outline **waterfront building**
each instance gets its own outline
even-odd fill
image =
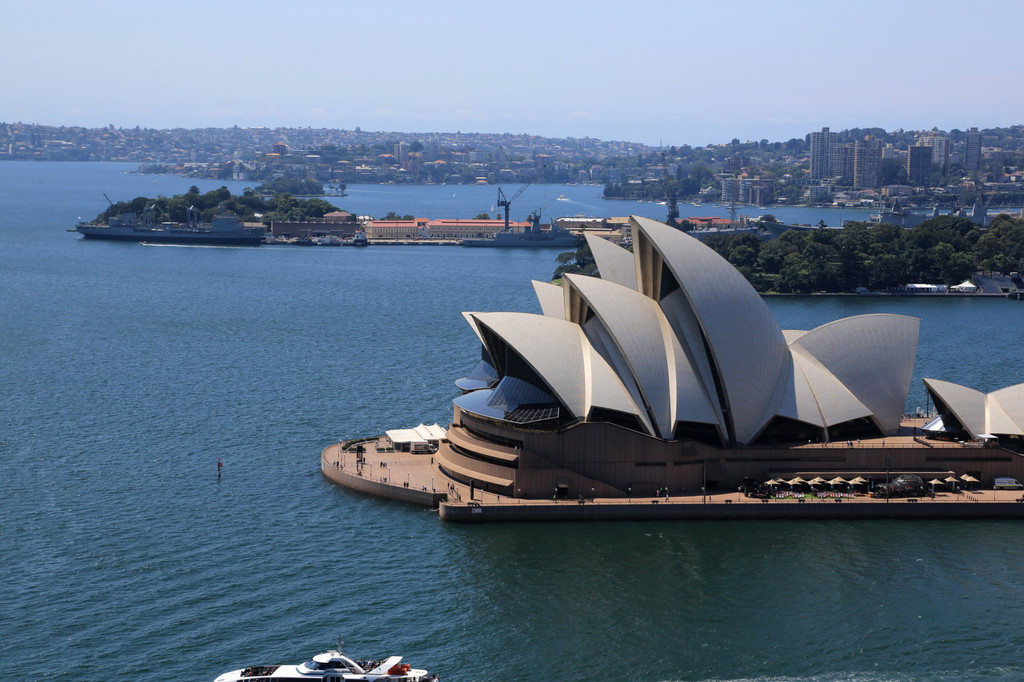
[[[822,184],[818,185],[812,185],[807,188],[807,199],[809,203],[816,204],[829,201],[831,197],[831,186],[826,184]]]
[[[369,241],[433,240],[452,241],[474,238],[493,238],[496,233],[504,229],[504,220],[464,219],[434,219],[419,218],[411,220],[373,220],[366,224],[366,236]],[[510,221],[509,226],[512,231],[521,231],[527,227],[529,223]]]
[[[272,221],[269,230],[270,234],[275,237],[299,237],[332,236],[344,239],[351,239],[361,228],[358,218],[347,211],[337,211],[325,214],[322,221]]]
[[[763,206],[769,203],[773,197],[774,184],[769,180],[758,177],[756,178],[742,178],[740,185],[740,195],[745,202],[759,206]]]
[[[420,238],[421,231],[429,221],[423,218],[408,220],[373,220],[367,222],[365,232],[368,240],[412,240]]]
[[[722,203],[730,203],[740,201],[740,183],[739,179],[731,175],[720,175],[721,192],[720,199]]]
[[[744,478],[782,467],[837,469],[878,466],[867,451],[831,451],[828,464],[819,451],[796,452],[792,444],[860,439],[894,433],[901,421],[917,345],[918,319],[897,315],[865,315],[839,320],[811,330],[782,331],[764,301],[732,265],[695,239],[654,220],[632,217],[633,254],[592,234],[587,237],[601,277],[566,275],[564,287],[534,281],[542,315],[510,312],[464,312],[482,345],[481,362],[457,384],[466,392],[454,401],[453,420],[437,453],[439,472],[463,484],[501,494],[528,497],[566,496],[569,491],[588,490],[599,496],[650,494],[666,485],[678,490],[711,481],[734,485]]]
[[[504,220],[466,219],[435,219],[427,222],[426,227],[426,236],[431,239],[448,240],[458,240],[476,238],[493,238],[495,234],[504,229]],[[526,228],[529,224],[525,222],[509,221],[510,230],[519,232]]]
[[[823,127],[821,131],[810,133],[810,178],[815,179],[821,179],[831,176],[833,167],[832,157],[837,139],[837,134],[830,131],[828,127]]]

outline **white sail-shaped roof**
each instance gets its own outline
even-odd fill
[[[783,330],[782,332],[785,340],[787,344],[790,344],[797,339],[807,333],[806,330]]]
[[[1024,435],[1024,384],[1014,385],[986,394],[971,388],[950,382],[927,378],[923,380],[926,388],[937,402],[945,406],[945,410],[954,417],[973,439],[990,435],[1003,436],[1011,435],[1020,436]]]
[[[927,389],[937,401],[945,405],[947,409],[972,436],[976,437],[980,434],[987,433],[986,405],[987,397],[984,393],[971,388],[950,382],[926,378],[923,381]]]
[[[544,315],[513,313],[465,314],[493,360],[500,390],[510,391],[513,383],[500,384],[507,376],[532,383],[562,403],[571,418],[616,419],[595,409],[634,416],[637,427],[666,440],[680,433],[710,434],[696,424],[711,425],[724,443],[751,444],[778,419],[781,429],[768,429],[773,438],[786,429],[783,418],[825,429],[870,418],[884,434],[898,427],[905,405],[916,352],[919,320],[901,315],[866,315],[839,320],[809,331],[781,330],[765,303],[738,271],[714,251],[680,231],[653,220],[633,217],[634,253],[595,237],[588,237],[601,277],[566,274],[564,287],[533,282]],[[958,418],[983,432],[1024,434],[1024,388],[1011,387],[979,401],[955,389],[936,384],[956,407]]]
[[[648,422],[630,396],[622,382],[603,358],[594,350],[579,326],[568,321],[542,315],[508,312],[492,313],[472,313],[471,318],[479,325],[491,331],[519,355],[546,384],[548,388],[571,413],[573,417],[586,417],[594,407],[635,415],[642,422]],[[486,345],[488,336],[482,333]]]
[[[782,400],[777,408],[777,415],[783,417],[820,427],[827,426],[818,406],[812,387],[802,368],[797,366],[798,362],[797,358],[792,358],[793,367]]]
[[[463,312],[462,315],[467,321],[470,325],[476,335],[483,345],[483,338],[470,312]]]
[[[810,331],[791,342],[793,348],[801,349],[817,360],[862,403],[869,409],[876,423],[884,433],[898,428],[904,412],[915,358],[920,320],[908,316],[888,314],[872,314],[846,318],[823,325]]]
[[[602,279],[575,275],[566,275],[570,298],[574,293],[586,301],[588,310],[597,316],[617,350],[616,357],[621,357],[656,425],[658,435],[665,439],[672,438],[677,420],[713,424],[721,430],[720,415],[713,406],[705,388],[687,357],[661,309],[656,302],[634,290]],[[583,308],[571,304],[569,310]],[[586,320],[574,320],[582,325]]]
[[[541,306],[542,313],[548,316],[565,319],[564,294],[563,288],[557,285],[533,280],[532,283],[535,293]]]
[[[590,233],[585,233],[585,239],[590,248],[602,280],[615,282],[632,289],[637,289],[637,281],[634,257],[629,251],[608,241],[608,240]]]
[[[662,267],[670,270],[697,320],[728,411],[734,439],[739,443],[749,443],[756,437],[782,400],[789,369],[787,345],[775,318],[757,293],[736,269],[709,247],[680,231],[651,219],[632,217],[636,260],[642,273],[640,279],[643,292],[659,301],[666,283]]]
[[[989,408],[987,433],[1003,435],[1024,435],[1024,384],[1016,384],[993,392],[988,395]]]
[[[871,417],[871,411],[860,401],[830,372],[815,359],[799,348],[793,348],[791,353],[794,364],[794,379],[795,393],[792,399],[788,391],[778,415],[819,426],[826,427],[863,417]]]

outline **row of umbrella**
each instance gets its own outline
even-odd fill
[[[804,484],[811,485],[819,485],[824,484],[837,485],[846,484],[855,485],[868,483],[868,480],[858,476],[853,479],[848,480],[838,476],[830,480],[824,478],[819,476],[809,480],[806,480],[799,476],[789,480],[780,478],[766,480],[764,484],[769,486],[787,484],[792,486]]]
[[[791,486],[804,484],[813,486],[814,485],[828,484],[833,486],[846,484],[851,485],[858,485],[867,483],[870,481],[859,476],[849,480],[839,476],[829,480],[819,476],[809,480],[808,481],[799,476],[789,480],[778,478],[768,479],[764,484],[768,486],[787,484]],[[962,482],[971,483],[976,483],[980,480],[968,474],[964,474],[958,478],[951,475],[942,480],[936,478],[927,482],[932,485],[954,484]]]

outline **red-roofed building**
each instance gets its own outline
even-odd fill
[[[427,226],[428,234],[427,238],[437,239],[456,240],[471,238],[491,238],[498,232],[504,229],[504,220],[464,219],[439,219],[430,221]],[[528,224],[524,222],[509,222],[509,228],[518,232],[525,228]]]
[[[683,219],[702,229],[719,228],[733,228],[734,222],[728,218],[718,217],[698,217],[692,216]]]
[[[399,220],[391,221],[377,220],[369,222],[366,227],[367,240],[407,240],[411,239],[456,240],[471,238],[491,238],[504,228],[504,220],[460,219],[445,219],[431,220],[423,218],[417,218],[413,220]],[[510,222],[509,227],[514,230],[521,230],[528,226],[525,222]]]
[[[374,220],[367,223],[366,228],[366,236],[368,240],[398,240],[417,239],[421,228],[429,222],[425,217],[411,220]]]

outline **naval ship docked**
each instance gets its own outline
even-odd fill
[[[107,224],[78,223],[75,229],[87,239],[126,241],[166,244],[257,246],[263,243],[265,230],[261,227],[246,227],[236,216],[223,213],[214,217],[210,223],[200,223],[197,209],[189,208],[188,223],[154,223],[152,207],[147,207],[140,218],[136,212],[122,213],[111,217]]]

